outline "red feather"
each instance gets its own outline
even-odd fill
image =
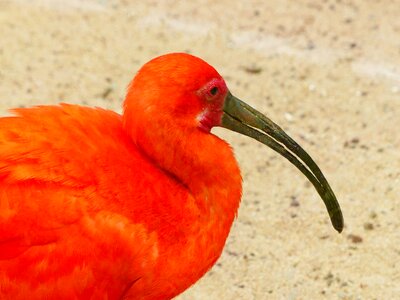
[[[200,113],[205,105],[195,92],[211,79],[220,77],[214,69],[200,59],[184,54],[172,54],[157,59],[145,65],[135,78],[129,89],[123,116],[107,110],[63,104],[59,106],[45,106],[14,110],[16,116],[0,118],[0,299],[169,299],[186,289],[203,275],[215,262],[220,255],[238,207],[241,195],[241,177],[230,147],[222,140],[197,128],[196,114]]]

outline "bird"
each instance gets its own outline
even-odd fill
[[[325,203],[333,226],[340,233],[343,228],[343,215],[336,197],[320,169],[307,153],[275,123],[231,93],[223,77],[210,65],[202,59],[187,53],[168,53],[152,59],[141,67],[128,86],[121,114],[105,109],[70,104],[46,105],[13,109],[11,116],[0,117],[0,299],[125,299],[156,300],[171,299],[185,291],[211,269],[221,255],[232,224],[236,217],[242,194],[242,177],[231,146],[211,132],[213,127],[222,127],[253,138],[281,154],[297,167],[312,183]]]

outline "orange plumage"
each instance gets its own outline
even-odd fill
[[[144,66],[132,83],[127,94],[123,116],[107,110],[63,104],[59,106],[44,106],[14,110],[15,116],[0,118],[0,299],[169,299],[183,291],[203,275],[215,262],[220,255],[239,204],[241,193],[241,177],[230,147],[222,140],[197,128],[196,115],[207,105],[195,92],[212,79],[223,80],[214,69],[199,59],[183,54],[171,54],[157,59]]]
[[[231,149],[227,143],[210,133],[212,127],[221,126],[252,137],[277,151],[291,161],[313,184],[327,206],[333,226],[340,232],[343,227],[343,217],[338,203],[322,172],[305,151],[270,120],[231,94],[224,81],[215,69],[200,59],[187,54],[169,54],[155,59],[144,65],[129,86],[122,115],[107,110],[65,104],[14,110],[14,116],[0,118],[0,299],[155,299],[170,299],[185,290],[207,272],[220,256],[231,226],[237,212],[241,196],[241,175]]]

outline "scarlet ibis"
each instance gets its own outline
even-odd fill
[[[169,299],[184,291],[206,273],[220,256],[237,211],[241,197],[241,175],[230,146],[209,131],[213,126],[221,126],[253,138],[270,147],[288,159],[310,180],[325,203],[334,228],[340,232],[343,227],[343,217],[335,196],[319,168],[305,151],[279,127],[266,117],[231,94],[222,78],[215,69],[199,58],[184,53],[174,53],[155,58],[141,68],[129,86],[122,115],[108,110],[65,104],[14,109],[14,116],[0,118],[0,299]]]

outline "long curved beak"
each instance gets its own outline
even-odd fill
[[[277,125],[265,116],[228,92],[225,100],[221,125],[226,128],[251,137],[266,145],[282,155],[298,168],[312,183],[324,202],[329,214],[332,225],[339,233],[343,230],[344,222],[342,212],[339,204],[329,184],[321,171],[317,165],[305,150],[299,145]]]

